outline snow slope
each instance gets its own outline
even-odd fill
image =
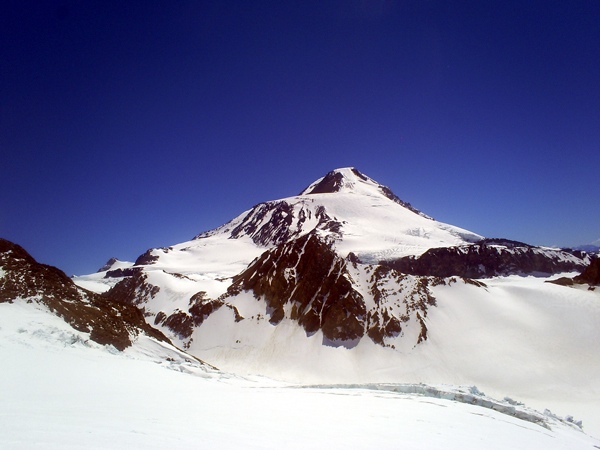
[[[143,336],[123,353],[95,344],[35,303],[16,302],[0,304],[0,357],[5,363],[0,373],[0,448],[12,450],[36,448],[53,449],[132,449],[196,448],[303,449],[320,448],[361,449],[365,448],[448,449],[590,449],[600,445],[599,441],[583,433],[572,419],[562,420],[549,413],[536,412],[511,400],[495,401],[473,388],[416,385],[292,386],[259,378],[245,379],[207,368],[168,345]]]
[[[352,168],[341,168],[330,172],[340,176],[338,185],[331,193],[313,193],[314,189],[323,179],[317,180],[303,191],[299,199],[309,199],[319,206],[324,206],[330,216],[342,223],[341,239],[336,240],[336,248],[343,257],[352,251],[365,263],[375,263],[382,259],[411,255],[418,255],[430,248],[458,245],[479,240],[482,236],[452,225],[441,223],[418,211],[399,199],[387,188]]]
[[[121,278],[106,277],[107,272],[111,270],[122,269],[130,269],[134,264],[133,262],[121,261],[113,258],[108,262],[110,263],[101,268],[99,272],[82,276],[73,276],[72,279],[78,286],[93,292],[102,293],[107,291],[115,285]]]
[[[539,408],[549,407],[565,414],[573,414],[584,420],[584,427],[600,437],[600,356],[597,345],[600,340],[600,293],[583,289],[570,289],[545,282],[543,278],[512,276],[483,280],[487,287],[478,287],[459,280],[450,285],[433,287],[433,293],[439,300],[436,307],[430,308],[425,322],[428,328],[428,340],[415,346],[418,329],[407,328],[404,335],[387,341],[396,348],[378,346],[364,339],[352,350],[321,345],[324,340],[320,331],[309,337],[295,322],[285,319],[277,327],[256,318],[265,307],[250,295],[237,299],[241,314],[254,319],[242,321],[231,327],[231,312],[223,309],[210,316],[194,333],[190,351],[201,358],[227,370],[243,374],[263,374],[274,378],[303,383],[335,382],[340,383],[380,382],[474,384],[496,396],[512,396],[523,399]]]

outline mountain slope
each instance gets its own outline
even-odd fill
[[[160,341],[169,341],[160,331],[148,325],[141,311],[127,303],[119,303],[109,296],[102,296],[80,288],[60,270],[54,267],[38,263],[20,246],[0,238],[0,303],[27,302],[43,305],[78,331],[89,333],[89,339],[100,344],[111,345],[120,350],[129,347],[137,335],[142,333]]]
[[[600,426],[600,413],[592,405],[600,403],[598,340],[598,292],[566,289],[544,283],[546,276],[566,271],[572,275],[588,266],[591,258],[583,252],[543,248],[501,239],[485,239],[475,233],[433,220],[405,203],[389,190],[352,168],[338,169],[311,184],[299,196],[261,203],[221,226],[187,242],[146,252],[130,267],[79,278],[75,281],[92,284],[118,281],[109,294],[143,309],[148,320],[193,354],[229,370],[303,382],[413,382],[475,384],[497,395],[529,396],[530,401],[587,414]],[[567,408],[574,401],[575,409]]]

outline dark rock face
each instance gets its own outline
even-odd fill
[[[271,324],[277,324],[284,316],[284,306],[290,302],[292,306],[291,318],[298,321],[310,335],[321,328],[326,337],[332,341],[342,341],[360,338],[364,333],[364,317],[366,313],[362,296],[352,289],[349,281],[343,277],[345,263],[331,250],[327,244],[314,235],[310,234],[264,253],[242,273],[234,278],[232,289],[252,290],[257,297],[264,297],[270,310]]]
[[[148,250],[137,258],[134,264],[135,266],[146,265],[152,264],[157,261],[159,257],[155,255],[152,255],[152,253],[153,249],[148,249]]]
[[[600,285],[600,258],[594,258],[587,267],[583,270],[581,274],[572,278],[562,277],[558,279],[554,280],[549,280],[547,282],[564,286],[572,286],[576,284],[586,284],[590,285],[590,289],[593,290],[595,285],[596,286]]]
[[[417,319],[423,329],[428,307],[435,305],[435,300],[428,288],[428,279],[404,275],[389,267],[358,264],[352,254],[346,259],[341,258],[334,252],[329,243],[315,234],[308,234],[298,239],[265,252],[243,272],[234,278],[228,296],[233,296],[242,291],[252,291],[255,297],[266,300],[270,324],[276,325],[286,317],[299,323],[309,336],[321,329],[326,345],[351,347],[366,335],[377,344],[385,345],[385,338],[399,336],[403,330],[402,323]],[[367,308],[365,298],[355,287],[352,276],[366,271],[369,275],[370,295],[375,303],[373,307]]]
[[[97,272],[101,272],[108,271],[117,261],[117,259],[113,257],[109,259]]]
[[[581,275],[577,276],[573,279],[574,282],[580,284],[588,284],[592,286],[600,285],[600,258],[595,258],[589,265],[582,273]]]
[[[323,179],[308,192],[305,192],[305,194],[311,194],[332,193],[339,192],[340,188],[342,187],[344,178],[342,174],[338,172],[332,171],[327,174]],[[359,173],[359,174],[365,179],[363,175]]]
[[[513,241],[497,239],[485,239],[477,243],[465,246],[438,248],[430,249],[420,256],[411,256],[389,261],[381,261],[380,263],[396,269],[404,273],[425,276],[447,277],[454,276],[469,278],[481,278],[501,275],[543,273],[548,274],[577,270],[581,270],[586,265],[586,261],[569,252],[562,250],[548,250]]]
[[[299,236],[303,231],[303,226],[308,219],[312,219],[313,212],[308,208],[299,208],[296,219],[294,215],[294,206],[286,201],[266,202],[255,206],[244,218],[241,223],[231,231],[231,238],[236,239],[242,236],[249,236],[257,244],[262,246],[277,245],[287,242]],[[330,217],[323,208],[319,208],[314,214],[318,220],[317,227],[334,231],[339,228],[340,224]]]
[[[90,333],[90,339],[104,345],[112,345],[120,351],[131,345],[131,338],[142,332],[159,340],[168,342],[167,338],[160,332],[147,324],[142,312],[138,308],[121,302],[109,295],[99,295],[77,287],[63,272],[54,267],[37,263],[22,247],[0,238],[0,265],[5,273],[0,279],[0,302],[33,301],[43,304],[77,330]]]
[[[265,246],[271,243],[278,244],[287,240],[294,232],[290,229],[293,219],[293,208],[289,203],[283,201],[271,203],[263,203],[254,207],[244,219],[241,224],[232,230],[231,235],[232,238],[237,238],[243,235],[247,235],[251,237],[256,244]],[[307,217],[303,215],[299,217],[299,229]]]
[[[142,272],[135,272],[132,276],[125,278],[114,286],[107,292],[101,295],[108,297],[125,304],[140,306],[156,296],[156,295],[160,290],[159,286],[155,286],[147,282],[147,275]]]
[[[113,270],[108,270],[103,278],[114,278],[131,277],[137,274],[142,272],[141,267],[132,267],[130,268],[121,268]]]
[[[38,263],[21,246],[0,238],[0,265],[6,273],[0,280],[0,302],[5,302],[20,298],[28,298],[40,295],[50,298],[66,299],[72,301],[83,301],[85,297],[84,293],[75,285],[65,273],[55,267]]]
[[[172,314],[164,321],[164,325],[176,333],[179,337],[183,339],[188,338],[192,335],[194,326],[194,321],[192,317],[188,314],[183,311],[177,311]]]
[[[572,286],[575,284],[572,278],[564,277],[562,277],[555,280],[548,280],[547,282],[563,286]]]

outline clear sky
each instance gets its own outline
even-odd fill
[[[110,256],[131,261],[148,248],[172,245],[221,224],[259,202],[296,194],[311,182],[336,167],[353,166],[393,190],[401,198],[435,218],[490,237],[504,237],[536,244],[567,246],[590,243],[600,238],[599,170],[600,166],[600,1],[577,1],[432,1],[354,0],[326,1],[49,1],[5,0],[0,5],[0,236],[22,245],[39,261],[58,266],[70,275],[96,271]]]

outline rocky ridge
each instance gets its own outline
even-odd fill
[[[127,348],[139,333],[144,333],[160,341],[169,342],[168,338],[161,332],[147,324],[144,316],[140,310],[131,304],[118,301],[111,295],[102,295],[88,291],[79,287],[63,272],[55,267],[39,263],[20,246],[0,237],[0,303],[26,301],[44,305],[52,312],[62,318],[74,328],[79,331],[88,333],[91,340],[104,345],[111,345],[120,350]]]
[[[418,256],[409,256],[393,260],[384,260],[380,263],[405,273],[417,275],[426,275],[442,277],[458,276],[477,279],[495,276],[539,274],[550,275],[556,273],[582,270],[591,259],[584,252],[562,249],[543,248],[505,239],[484,239],[473,244],[454,247],[433,248]]]

